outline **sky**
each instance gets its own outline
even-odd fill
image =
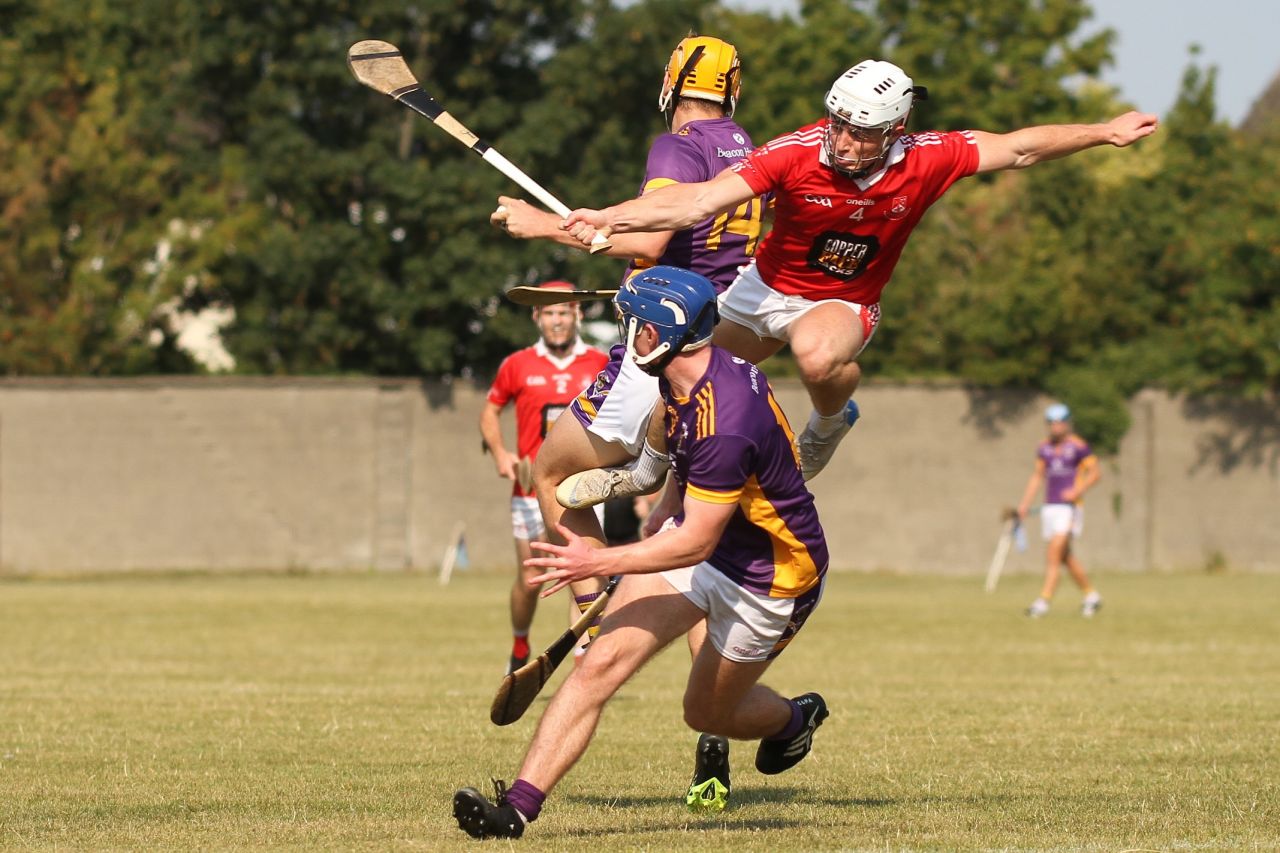
[[[1269,0],[1090,0],[1095,18],[1083,29],[1086,34],[1108,26],[1118,33],[1113,50],[1116,63],[1102,74],[1104,80],[1117,87],[1126,99],[1142,110],[1164,115],[1175,101],[1191,43],[1201,46],[1198,63],[1205,67],[1217,65],[1216,100],[1219,116],[1236,126],[1247,114],[1253,102],[1280,71],[1280,51],[1275,34],[1280,27],[1280,2]],[[728,0],[728,4],[742,8],[795,11],[799,0]]]

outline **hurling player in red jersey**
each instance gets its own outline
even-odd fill
[[[806,480],[821,471],[858,414],[851,397],[861,376],[855,359],[872,336],[880,317],[879,298],[910,234],[925,212],[956,180],[974,174],[1025,167],[1101,145],[1125,147],[1156,131],[1157,116],[1132,111],[1101,124],[1036,126],[1002,134],[975,131],[906,133],[914,98],[925,94],[898,66],[869,59],[852,67],[835,81],[826,95],[827,118],[767,143],[710,181],[672,185],[602,210],[578,209],[564,222],[569,234],[588,244],[594,235],[680,228],[733,209],[759,194],[774,193],[775,223],[751,263],[721,297],[721,320],[714,343],[757,363],[789,343],[814,407],[798,444]]]
[[[531,557],[530,541],[546,538],[541,513],[532,489],[531,474],[519,476],[522,463],[528,473],[550,427],[584,386],[590,383],[607,362],[607,356],[583,343],[578,335],[579,307],[576,302],[533,308],[533,319],[541,334],[538,342],[507,357],[501,364],[480,417],[480,429],[486,445],[492,454],[498,475],[513,481],[511,511],[518,570],[509,595],[513,640],[509,671],[524,665],[529,657],[528,633],[536,608],[539,588],[527,581],[540,572],[524,568],[524,561]],[[517,454],[510,453],[504,445],[498,415],[513,400],[516,406]],[[555,280],[540,286],[548,289],[573,290],[569,283]]]

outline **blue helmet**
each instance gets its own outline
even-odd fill
[[[644,372],[656,375],[680,353],[693,351],[709,342],[715,325],[719,319],[715,288],[707,278],[691,271],[671,266],[656,266],[638,272],[622,285],[614,300],[617,309],[621,336],[629,355]],[[659,340],[657,347],[647,355],[639,356],[634,349],[635,337],[645,324],[651,324],[657,329]]]
[[[1049,422],[1062,422],[1069,421],[1071,417],[1070,410],[1065,404],[1059,403],[1054,403],[1046,408],[1045,413],[1045,419]]]

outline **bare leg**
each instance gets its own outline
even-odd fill
[[[1075,582],[1083,592],[1087,594],[1093,591],[1093,587],[1087,575],[1083,566],[1075,556],[1071,546],[1072,540],[1068,537],[1064,550],[1063,561]]]
[[[757,683],[771,662],[763,661],[746,663],[731,661],[723,657],[710,644],[703,642],[694,661],[684,698],[684,717],[687,724],[695,730],[737,739],[759,739],[771,736],[782,730],[791,720],[791,705],[771,689]]]
[[[605,704],[623,683],[655,654],[706,616],[659,575],[630,575],[623,578],[597,639],[551,700],[540,721],[518,776],[548,794],[587,749]]]
[[[801,378],[819,415],[830,416],[841,412],[857,387],[862,373],[855,359],[865,342],[861,321],[849,306],[831,303],[813,308],[790,326],[791,347],[801,374]]]
[[[723,320],[716,326],[712,340],[713,345],[726,349],[734,355],[756,364],[775,354],[784,346],[784,342],[773,338],[762,338],[746,327],[727,320]]]
[[[510,593],[510,611],[513,634],[528,634],[536,610],[539,587],[529,585],[529,579],[539,574],[541,570],[525,568],[524,560],[532,555],[528,540],[515,539],[517,562],[517,571]]]
[[[1040,597],[1046,601],[1050,601],[1055,593],[1060,577],[1060,568],[1064,561],[1064,556],[1069,540],[1068,534],[1060,534],[1052,537],[1047,545],[1046,554],[1046,566],[1045,575]]]
[[[593,540],[596,545],[604,545],[604,535],[594,511],[590,509],[567,510],[556,501],[555,489],[567,476],[590,468],[614,466],[626,463],[632,458],[622,445],[605,441],[589,432],[572,414],[567,413],[556,421],[540,450],[534,465],[534,485],[548,535],[554,543],[563,541],[555,531],[556,523],[563,524],[577,534]]]
[[[605,441],[587,431],[572,414],[566,413],[555,422],[539,452],[534,467],[534,483],[548,538],[553,542],[563,543],[563,539],[556,531],[556,524],[562,524],[598,547],[604,547],[605,537],[599,521],[592,508],[569,510],[559,505],[555,497],[556,486],[571,474],[597,467],[623,464],[631,458],[621,445]],[[577,596],[600,591],[604,585],[604,579],[593,579],[572,585],[572,591]]]

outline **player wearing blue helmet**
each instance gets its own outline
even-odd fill
[[[718,317],[716,294],[709,281],[702,276],[687,270],[673,267],[658,267],[634,276],[622,285],[614,301],[618,312],[620,337],[627,350],[627,354],[644,372],[657,376],[680,353],[693,351],[707,344],[711,339]],[[639,354],[635,347],[636,336],[647,325],[652,325],[657,336],[657,346],[646,355]]]
[[[825,700],[815,692],[788,699],[757,682],[772,660],[786,648],[820,601],[828,560],[827,546],[812,497],[804,485],[790,427],[759,368],[709,343],[716,320],[715,293],[708,280],[686,270],[658,266],[635,275],[615,297],[630,360],[658,375],[665,415],[663,421],[676,489],[669,494],[674,515],[659,533],[631,545],[603,548],[559,525],[567,544],[531,543],[541,555],[526,562],[544,571],[532,581],[551,584],[545,595],[578,581],[622,575],[597,639],[546,707],[513,786],[499,786],[496,803],[470,787],[455,793],[454,814],[461,828],[474,837],[518,837],[539,814],[546,796],[585,752],[607,701],[641,666],[676,638],[696,630],[692,665],[684,698],[684,721],[707,738],[757,740],[756,768],[771,775],[790,769],[810,751],[814,732],[828,715]],[[698,792],[715,801],[718,780],[708,779]]]

